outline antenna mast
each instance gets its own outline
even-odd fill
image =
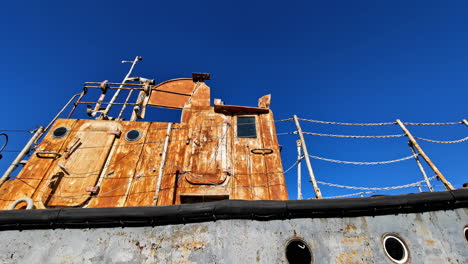
[[[117,89],[106,108],[102,113],[99,118],[100,119],[108,119],[108,114],[113,104],[119,95],[121,90],[122,89]],[[134,60],[132,61],[122,61],[122,63],[132,63],[132,66],[131,66],[129,71],[122,81],[122,83],[119,88],[122,88],[123,86],[130,76],[137,62],[143,59],[141,56],[136,56]]]

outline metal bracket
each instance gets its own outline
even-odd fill
[[[254,148],[256,149],[251,149],[251,153],[253,154],[257,154],[266,155],[271,154],[275,151],[273,149],[269,148]]]
[[[39,151],[35,153],[38,158],[42,158],[55,159],[59,158],[63,155],[62,154],[55,152],[41,151]]]

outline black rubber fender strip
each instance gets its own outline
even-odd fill
[[[228,200],[204,203],[150,207],[87,208],[38,209],[30,210],[8,210],[0,211],[0,230],[46,229],[65,228],[85,228],[147,226],[208,222],[217,220],[238,219],[246,219],[260,221],[301,218],[322,218],[368,216],[414,213],[442,210],[452,210],[458,208],[468,208],[468,189],[459,189],[451,191],[367,197],[359,198],[328,199],[318,200],[262,201]]]

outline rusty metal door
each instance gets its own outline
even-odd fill
[[[232,129],[228,117],[214,114],[207,116],[204,114],[192,118],[197,121],[192,123],[187,141],[187,143],[191,145],[188,149],[187,153],[185,170],[190,172],[186,176],[187,181],[192,184],[216,185],[223,183],[231,172],[230,150],[231,134]]]
[[[96,194],[98,190],[95,186],[97,185],[102,171],[106,164],[116,136],[115,132],[119,130],[118,125],[114,122],[92,120],[80,120],[74,127],[68,136],[67,140],[64,145],[55,164],[48,173],[48,181],[44,188],[41,200],[46,207],[74,207],[83,206],[92,194]]]

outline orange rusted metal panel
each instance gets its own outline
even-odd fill
[[[12,202],[18,199],[26,197],[33,197],[34,203],[36,208],[40,208],[36,200],[33,196],[39,189],[44,177],[45,173],[54,162],[54,159],[48,158],[39,158],[33,153],[29,160],[19,173],[15,180],[9,180],[0,187],[0,209],[7,209]],[[67,138],[57,139],[52,138],[49,133],[43,140],[35,152],[59,152]],[[63,126],[72,128],[76,120],[71,120],[59,119],[52,127],[50,131],[53,131],[57,128]]]
[[[70,149],[78,139],[80,144],[67,159],[64,151],[51,170],[47,174],[48,181],[47,186],[44,186],[44,192],[40,198],[43,204],[47,207],[70,207],[83,206],[90,197],[91,193],[86,191],[87,187],[95,186],[99,178],[107,160],[109,153],[112,148],[116,135],[111,133],[112,131],[121,130],[118,122],[111,122],[99,120],[79,120],[68,137],[67,141],[64,145],[66,149]]]
[[[184,94],[188,94],[188,95],[192,94],[195,88],[196,84],[196,83],[193,82],[192,78],[177,78],[179,79],[174,79],[163,82],[155,86],[153,89],[158,90],[172,92]]]
[[[269,94],[264,96],[260,98],[259,97],[258,103],[258,107],[261,108],[269,108],[271,101],[271,94]]]
[[[164,168],[164,175],[161,184],[160,194],[156,205],[164,205],[175,204],[177,200],[177,188],[179,183],[183,181],[183,168],[185,153],[188,147],[186,143],[187,137],[188,137],[189,129],[186,125],[176,124],[173,127],[171,134],[166,161],[166,164]]]
[[[265,163],[265,169],[268,174],[268,184],[270,195],[270,200],[287,200],[288,197],[280,154],[279,145],[277,140],[276,131],[273,115],[271,112],[267,114],[258,115],[261,136],[263,143],[263,147],[267,154],[266,150],[272,150],[271,154],[264,155]]]
[[[217,185],[222,184],[226,179],[230,169],[230,156],[228,153],[228,148],[230,139],[228,132],[230,129],[230,124],[223,116],[212,113],[201,112],[192,116],[192,124],[197,126],[191,126],[188,138],[189,142],[188,152],[187,150],[188,157],[186,161],[185,170],[191,172],[186,175],[185,179],[192,184]]]
[[[152,90],[148,104],[151,106],[155,106],[173,108],[181,109],[190,98],[196,86],[192,79],[185,78],[183,79],[176,79],[167,81],[157,85]]]
[[[148,105],[152,106],[163,107],[171,108],[182,109],[190,97],[190,96],[181,95],[168,93],[159,91],[158,90],[154,90],[151,94],[150,101],[149,99]]]
[[[148,206],[152,205],[158,174],[158,170],[161,163],[161,157],[163,149],[165,133],[167,128],[167,123],[151,123],[147,132],[147,135],[140,155],[138,164],[135,171],[133,180],[131,184],[127,199],[124,206]]]
[[[148,174],[143,175],[135,173],[141,155],[142,149],[148,147],[145,141],[150,124],[147,122],[131,122],[125,121],[120,123],[122,130],[121,136],[115,140],[113,148],[110,154],[110,158],[107,165],[103,170],[99,185],[100,189],[98,195],[90,201],[87,207],[119,207],[124,206],[132,182],[137,181],[143,176],[148,176]],[[137,130],[139,134],[139,138],[134,141],[127,141],[127,133],[135,133]]]

